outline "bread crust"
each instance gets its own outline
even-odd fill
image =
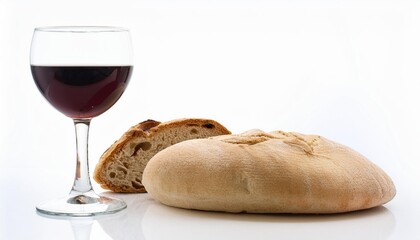
[[[392,199],[396,193],[395,187],[391,179],[384,171],[357,152],[345,146],[316,135],[308,135],[278,131],[267,133],[256,130],[237,135],[230,135],[186,141],[163,150],[152,158],[146,167],[143,177],[143,182],[151,197],[167,205],[182,208],[214,211],[262,213],[293,213],[318,214],[347,212],[370,208],[384,204]]]
[[[133,183],[136,187],[132,187],[121,185],[109,178],[108,171],[109,166],[111,163],[122,162],[121,156],[124,156],[124,149],[135,140],[142,139],[150,142],[157,141],[154,139],[156,135],[170,129],[177,129],[181,127],[190,126],[204,127],[209,126],[214,133],[212,136],[226,134],[230,134],[231,132],[218,122],[210,119],[190,118],[185,118],[181,119],[177,119],[161,123],[161,122],[149,119],[131,127],[122,135],[120,139],[110,146],[102,155],[94,170],[93,178],[103,189],[107,189],[116,192],[146,192],[141,180],[144,167],[148,161],[148,159],[143,159],[144,164],[137,165],[134,169],[130,169],[126,166],[120,166],[127,169],[124,171],[136,171],[134,178],[137,179]],[[180,139],[181,141],[187,139]],[[136,159],[132,159],[131,160],[136,161]]]

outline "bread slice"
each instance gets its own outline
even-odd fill
[[[94,179],[100,184],[102,188],[111,190],[115,192],[146,192],[142,182],[143,171],[149,160],[158,152],[174,144],[191,139],[204,138],[232,133],[219,123],[215,121],[207,119],[178,119],[162,123],[152,120],[148,120],[131,127],[126,133],[108,149],[102,155],[94,171]]]

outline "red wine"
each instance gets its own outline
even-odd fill
[[[45,98],[58,110],[67,116],[73,118],[92,118],[101,114],[110,108],[120,97],[124,91],[129,81],[132,70],[132,66],[36,66],[32,65],[31,69],[33,77],[38,88]]]

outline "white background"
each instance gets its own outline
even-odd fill
[[[204,0],[108,1],[0,0],[0,168],[5,175],[1,176],[0,191],[0,237],[11,224],[2,212],[9,207],[17,208],[14,198],[37,196],[43,191],[53,196],[71,189],[75,152],[73,122],[51,107],[37,90],[30,73],[29,54],[33,28],[40,26],[61,25],[111,25],[131,28],[134,47],[134,72],[127,90],[114,107],[92,121],[90,140],[91,169],[95,166],[100,155],[131,126],[147,119],[163,121],[186,117],[210,118],[218,121],[235,133],[257,128],[267,131],[280,130],[318,134],[347,145],[363,154],[386,171],[394,179],[398,194],[390,206],[406,205],[406,210],[415,206],[403,201],[415,201],[419,184],[420,157],[418,136],[420,132],[420,85],[416,84],[420,78],[420,1],[304,0]],[[420,215],[396,214],[397,227],[418,219]],[[397,228],[391,235],[397,239],[405,234],[412,234],[415,229],[407,226],[405,230]],[[14,173],[29,177],[40,176],[38,180],[19,180]],[[51,183],[61,186],[51,189]],[[46,185],[31,185],[40,182]]]

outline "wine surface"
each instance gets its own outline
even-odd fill
[[[31,69],[33,77],[38,88],[45,98],[58,110],[67,116],[73,118],[92,118],[101,114],[107,110],[120,98],[128,84],[132,71],[132,66],[37,66],[31,65]]]

